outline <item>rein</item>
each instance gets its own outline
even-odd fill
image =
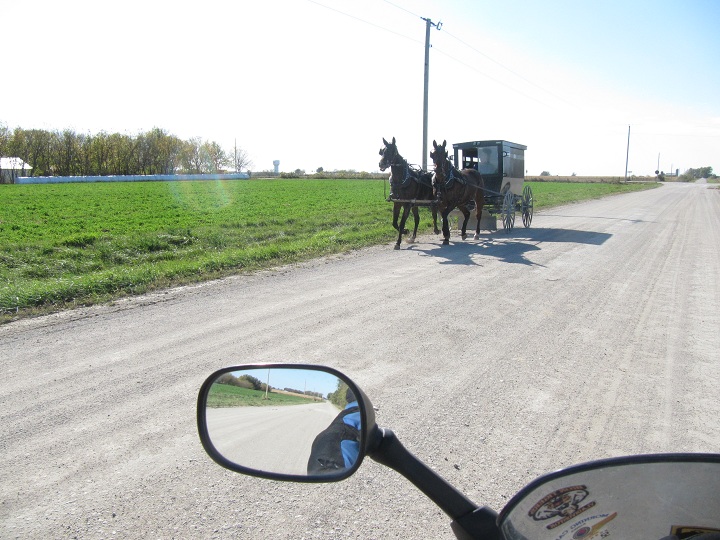
[[[445,164],[448,171],[441,171],[445,177],[444,183],[441,181],[446,189],[450,189],[454,181],[456,180],[464,185],[470,185],[479,189],[484,189],[484,187],[469,182],[460,172],[449,160],[445,160]]]

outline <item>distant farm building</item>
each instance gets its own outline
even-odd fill
[[[0,157],[0,183],[7,184],[15,183],[15,179],[20,176],[25,176],[32,168],[21,159],[16,157]]]

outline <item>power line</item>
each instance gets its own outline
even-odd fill
[[[515,76],[562,101],[569,105],[574,105],[558,95],[530,80],[498,61],[483,52],[472,46],[456,36],[455,36],[446,30],[445,34],[456,40],[460,43],[486,58]]]
[[[434,47],[435,51],[478,73],[483,76],[515,92],[544,106],[553,107],[535,97],[529,95],[513,86],[487,74],[476,67]],[[445,30],[445,33],[465,46],[501,67],[517,77],[564,102],[572,106],[568,101],[537,84],[518,73],[486,54]],[[321,3],[315,0],[307,0],[307,1],[324,8],[368,25],[422,45],[422,41],[416,39],[356,16]],[[412,16],[426,21],[427,19],[389,0],[383,0],[388,4]]]
[[[437,53],[441,54],[493,81],[500,85],[505,87],[515,92],[544,106],[551,107],[551,106],[535,97],[529,95],[514,87],[495,78],[480,70],[476,67],[460,60],[449,54],[433,46],[433,50]]]
[[[422,18],[424,18],[394,3],[389,1],[390,0],[383,0],[387,3],[397,8],[398,9],[403,11],[415,17]]]
[[[414,38],[410,37],[374,23],[337,9],[326,5],[321,3],[314,0],[307,0],[307,1],[324,8],[335,12],[347,17],[369,25],[379,29],[409,40],[423,45],[423,42]]]
[[[481,51],[446,30],[445,34],[477,53],[483,56],[489,60],[517,77],[562,101],[569,105],[574,105],[562,97],[552,92],[537,84]],[[520,94],[541,104],[546,106],[550,106],[534,97],[530,96],[508,84],[504,83],[497,79],[488,75],[477,68],[462,61],[445,52],[439,50],[435,47],[432,47],[438,52],[475,71],[493,81],[519,93]],[[424,18],[409,10],[389,0],[383,0],[388,4],[415,17],[425,20]]]

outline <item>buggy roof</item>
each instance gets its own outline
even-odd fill
[[[483,141],[474,141],[458,143],[453,144],[453,149],[463,149],[477,147],[498,146],[514,148],[520,150],[526,150],[527,146],[503,140],[485,140]]]

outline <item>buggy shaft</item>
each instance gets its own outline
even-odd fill
[[[439,200],[431,200],[409,199],[388,199],[389,202],[398,203],[408,203],[420,205],[431,205],[438,204]]]

